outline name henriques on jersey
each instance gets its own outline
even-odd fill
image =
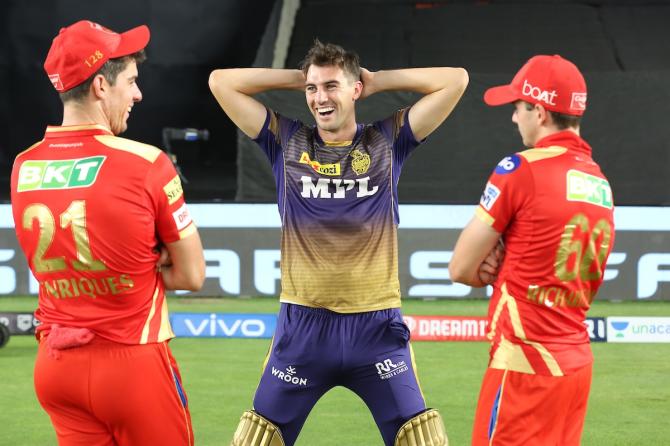
[[[397,226],[398,222],[397,185],[403,163],[417,145],[408,121],[408,109],[402,109],[385,120],[366,125],[358,124],[354,140],[334,145],[322,141],[316,129],[268,110],[264,126],[255,140],[270,160],[276,181],[279,211],[282,223],[281,258],[281,301],[313,307],[321,307],[343,313],[361,312],[401,307],[397,259]]]
[[[136,344],[159,342],[174,337],[169,321],[163,281],[156,269],[158,254],[155,248],[161,243],[174,242],[196,231],[185,204],[180,180],[169,158],[158,148],[114,136],[104,127],[96,125],[48,127],[44,139],[17,156],[14,163],[11,180],[12,211],[18,240],[33,274],[39,283],[39,306],[34,316],[43,323],[38,328],[38,334],[52,325],[89,328],[98,336],[121,343]]]
[[[490,367],[537,374],[559,376],[570,373],[593,361],[584,320],[591,303],[602,282],[607,259],[614,243],[613,198],[609,183],[591,156],[591,147],[572,131],[562,131],[544,138],[533,148],[504,158],[497,166],[486,184],[476,215],[504,236],[505,258],[498,276],[489,308],[489,338],[492,342]]]

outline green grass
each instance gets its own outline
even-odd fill
[[[670,344],[602,344],[592,345],[596,360],[589,408],[582,445],[667,445],[670,435]],[[197,445],[227,445],[242,411],[250,407],[270,340],[183,339],[175,339],[171,344],[182,371],[190,405]],[[450,343],[414,342],[414,347],[421,383],[428,405],[441,410],[453,446],[467,445],[481,378],[486,367],[488,346],[483,343]],[[32,383],[32,370],[36,346],[34,339],[28,336],[14,336],[0,354],[0,445],[55,445],[56,440],[48,418],[35,399]],[[381,440],[370,414],[360,399],[349,391],[337,387],[323,397],[309,416],[296,446],[363,445],[381,445]],[[274,312],[279,308],[276,299],[265,298],[245,299],[180,299],[170,299],[170,311],[207,312]],[[404,314],[485,315],[487,301],[421,301],[407,299],[404,304]],[[670,316],[670,302],[595,302],[590,316]],[[11,298],[1,297],[0,311],[33,311],[36,303],[35,298]]]

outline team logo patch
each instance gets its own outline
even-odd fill
[[[567,200],[584,202],[603,207],[608,209],[612,209],[613,205],[612,191],[608,181],[603,178],[588,174],[577,170],[572,169],[567,172]]]
[[[352,169],[358,176],[367,172],[370,166],[371,162],[371,158],[369,154],[361,152],[360,150],[356,149],[351,152],[352,159],[351,166],[352,164]]]
[[[521,159],[518,155],[514,154],[515,155],[508,156],[504,158],[500,161],[495,169],[495,173],[502,175],[510,173],[514,171],[519,167],[521,163]]]
[[[309,165],[316,172],[324,175],[333,176],[339,176],[341,171],[339,163],[333,164],[322,164],[317,161],[312,161],[309,156],[308,152],[302,152],[299,163]]]
[[[168,199],[168,204],[171,205],[177,201],[183,194],[183,190],[181,182],[179,176],[175,174],[175,177],[167,184],[163,188],[164,191]]]
[[[181,207],[172,214],[178,230],[180,231],[187,227],[192,221],[192,219],[188,210],[185,203]]]
[[[572,110],[577,110],[581,111],[585,110],[586,106],[587,97],[587,93],[583,92],[573,92],[572,94],[570,108]]]
[[[308,382],[306,378],[302,378],[297,376],[296,368],[292,366],[288,366],[284,371],[277,369],[273,366],[272,371],[273,376],[280,380],[293,385],[302,386],[307,386]]]
[[[399,361],[398,363],[394,363],[391,359],[386,359],[382,362],[379,362],[375,364],[376,369],[380,379],[384,380],[389,379],[402,373],[408,371],[408,367],[404,361]]]
[[[480,204],[488,211],[490,211],[494,204],[500,196],[500,190],[496,186],[489,182],[487,182],[486,186],[480,200]]]
[[[52,74],[48,75],[49,78],[52,84],[57,91],[61,91],[64,90],[64,87],[59,74],[57,72],[56,74]]]
[[[85,158],[64,160],[30,160],[23,163],[20,168],[17,188],[17,192],[40,190],[67,189],[88,187],[94,184],[102,165],[106,158],[105,155]]]

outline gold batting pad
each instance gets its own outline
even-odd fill
[[[268,420],[258,414],[254,411],[245,411],[242,415],[240,422],[237,428],[230,446],[285,446],[279,428]]]
[[[429,409],[406,422],[399,430],[396,436],[394,446],[448,446],[448,439],[442,418],[436,409]]]

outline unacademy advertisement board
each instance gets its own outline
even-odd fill
[[[197,295],[220,296],[278,295],[280,291],[280,222],[277,206],[270,204],[191,204],[189,209],[199,228],[203,242],[207,264],[205,285]],[[442,298],[485,297],[490,290],[476,289],[449,280],[448,265],[459,233],[473,215],[475,206],[423,205],[400,205],[399,248],[399,271],[402,295],[406,298],[417,297]],[[670,300],[670,207],[618,207],[615,211],[616,241],[606,269],[604,281],[597,299],[630,300]],[[27,269],[26,261],[18,246],[14,233],[10,205],[0,205],[0,295],[36,294],[39,286]]]

